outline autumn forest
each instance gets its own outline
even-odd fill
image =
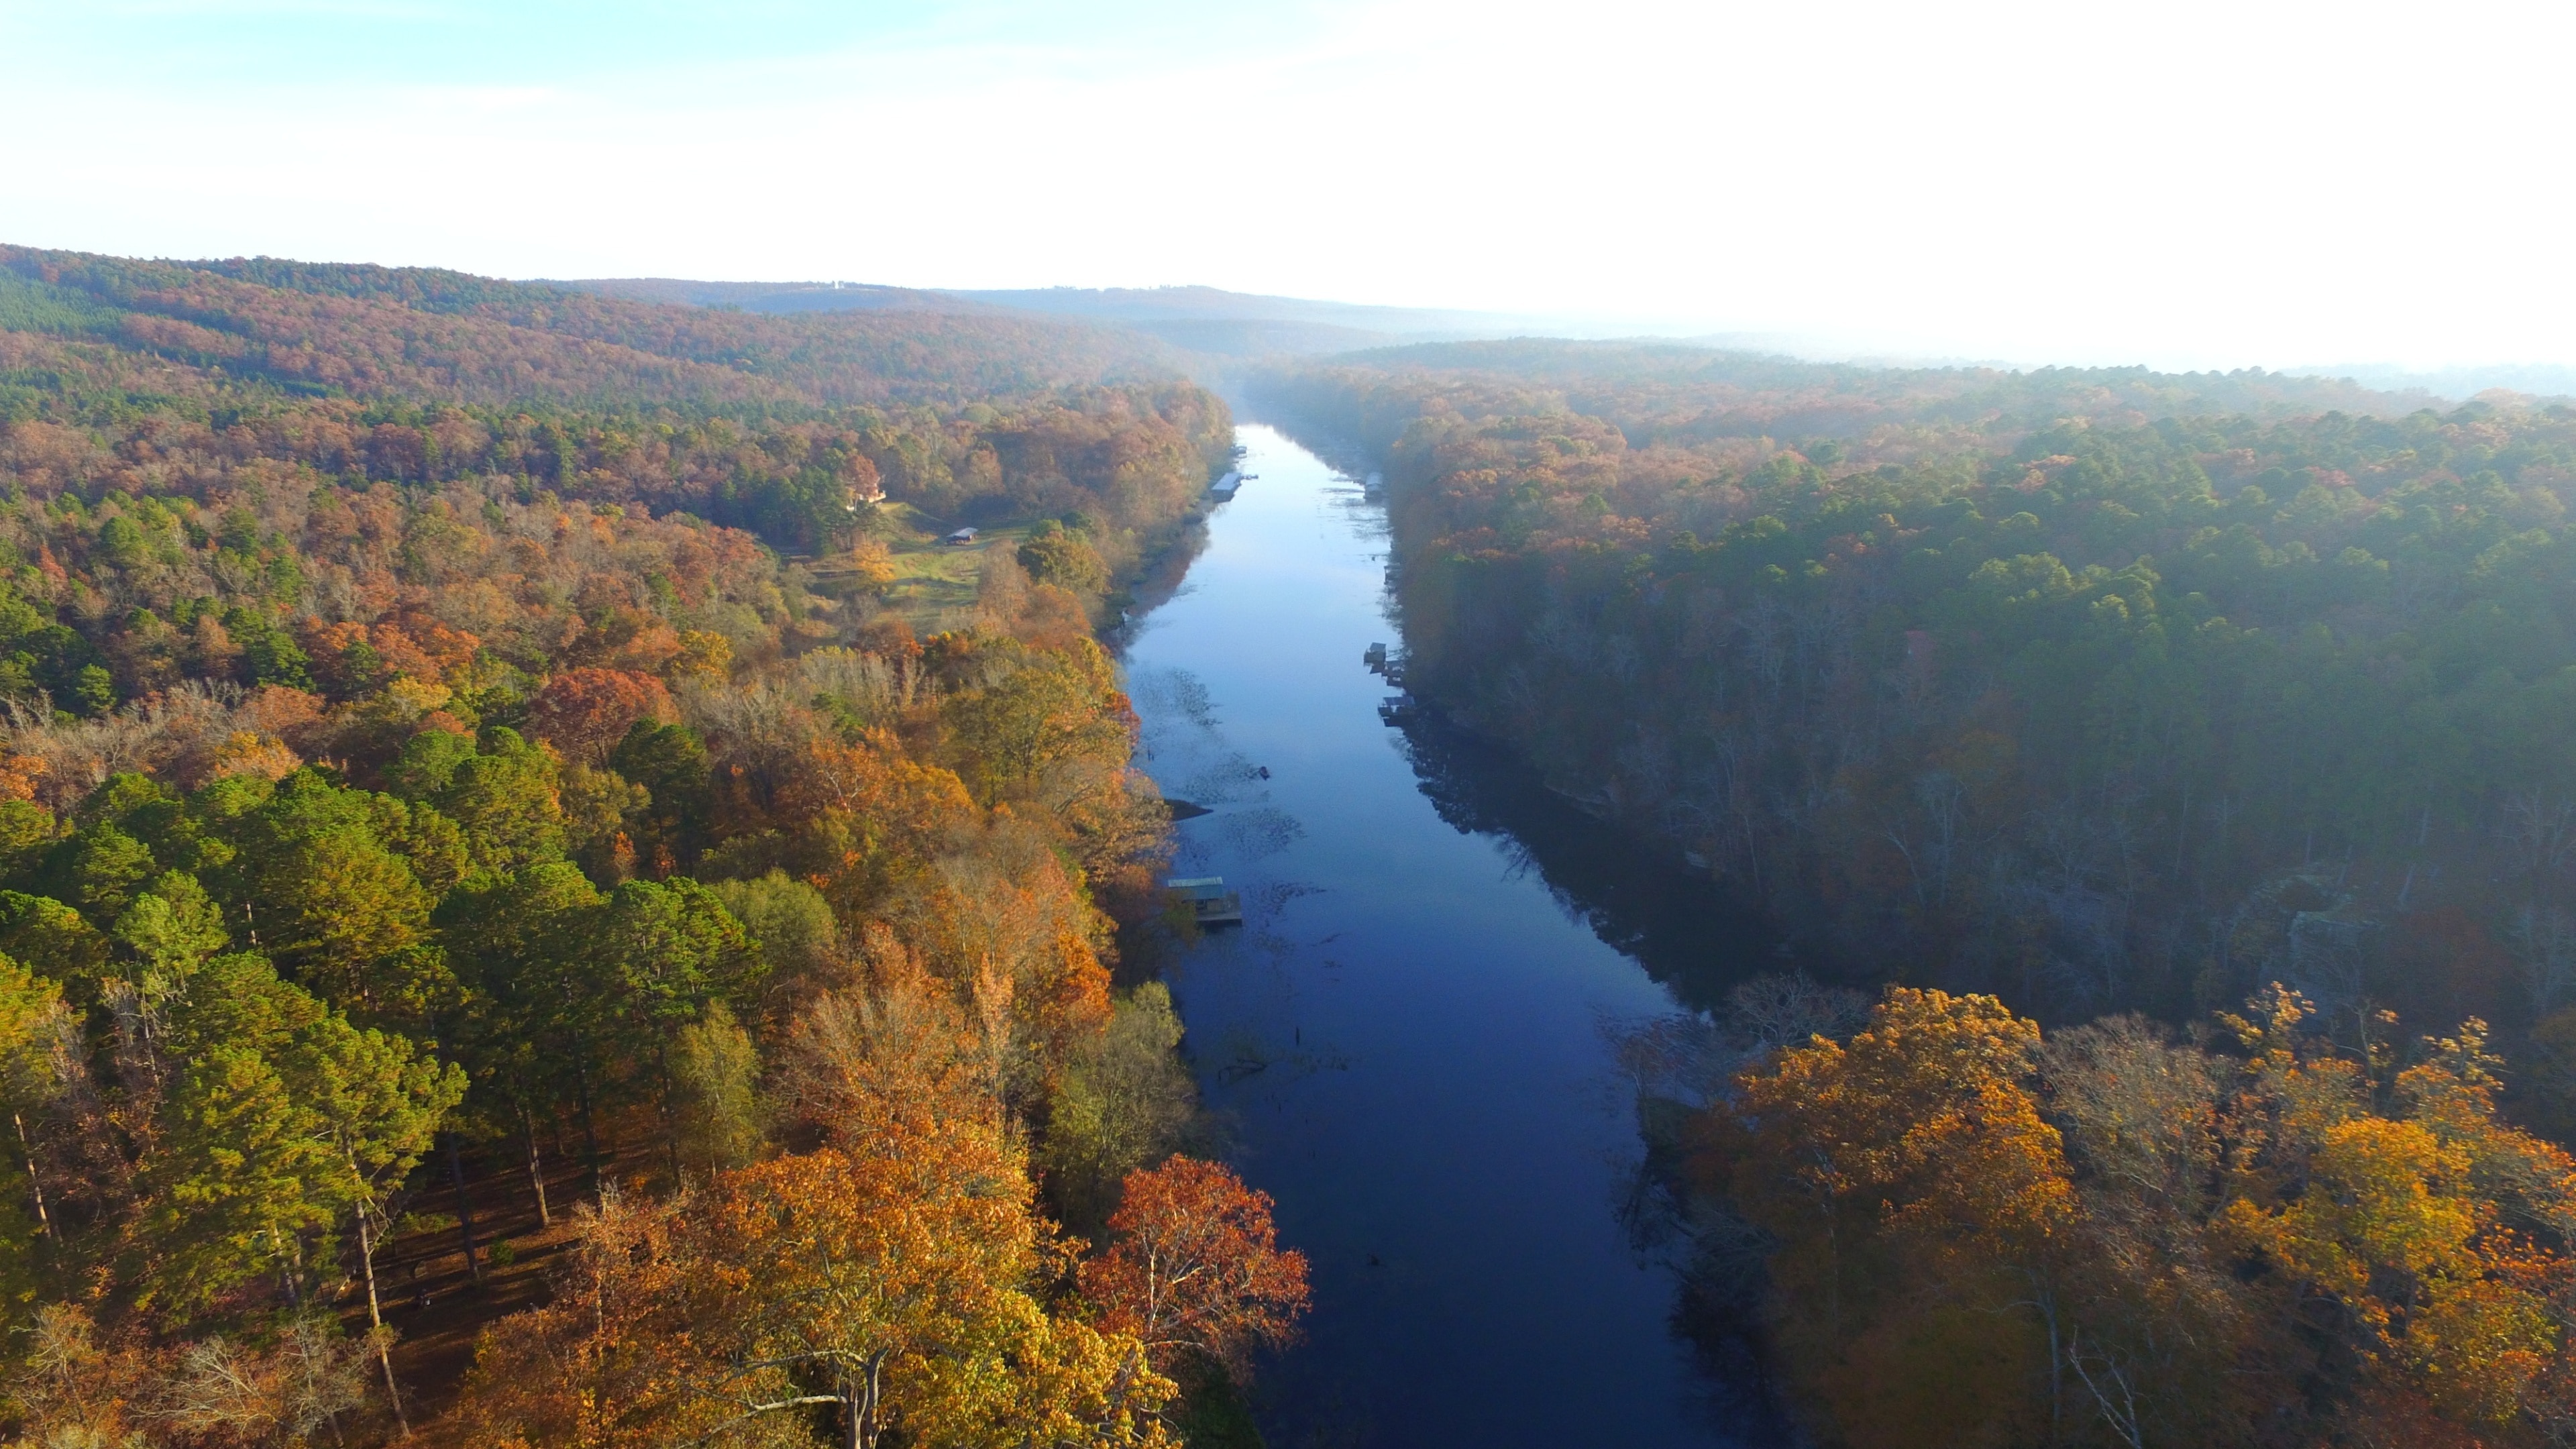
[[[765,318],[427,272],[255,262],[180,265],[0,250],[0,697],[0,1048],[14,1186],[0,1205],[8,1418],[23,1441],[56,1444],[460,1443],[1160,1444],[1226,1418],[1256,1354],[1291,1337],[1306,1294],[1303,1261],[1274,1242],[1267,1201],[1214,1162],[1169,994],[1134,963],[1183,940],[1158,894],[1169,811],[1130,762],[1132,713],[1094,632],[1147,562],[1173,549],[1232,438],[1228,409],[1140,337],[966,310]],[[903,582],[929,528],[1021,524],[943,596]]]
[[[2576,1422],[2576,1044],[2576,592],[2576,411],[2502,393],[2462,405],[2280,374],[1840,367],[1674,346],[1523,341],[1405,347],[1266,369],[1255,400],[1384,467],[1409,687],[1452,728],[1503,741],[1561,795],[1771,920],[1787,961],[1622,1039],[1664,1221],[1690,1256],[1687,1319],[1747,1334],[1794,1414],[1819,1441],[1855,1445],[2503,1445],[2565,1442]]]
[[[1238,1076],[1355,1070],[1318,1042],[1215,1061],[1180,963],[1223,959],[1187,897],[1191,804],[1157,789],[1136,621],[1175,596],[1240,476],[1239,409],[1344,465],[1336,506],[1383,525],[1388,740],[1416,763],[1470,740],[1765,945],[1653,983],[1666,1014],[1579,1027],[1612,1063],[1637,1175],[1615,1207],[1689,1351],[1790,1441],[1839,1446],[2542,1446],[2576,1440],[2576,409],[2501,391],[2462,403],[2283,373],[1832,365],[1684,344],[1504,339],[1253,357],[1295,329],[1162,326],[895,288],[807,288],[773,312],[753,284],[510,282],[435,270],[251,260],[165,262],[0,246],[0,1381],[0,1429],[47,1449],[832,1445],[856,1449],[1283,1444],[1271,1385],[1345,1278],[1437,1296],[1350,1233],[1298,1242],[1218,1091]],[[1251,901],[1255,946],[1300,889]]]

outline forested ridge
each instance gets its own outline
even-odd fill
[[[1909,983],[1870,1012],[1804,978],[1756,984],[1709,1028],[1664,1027],[1637,1039],[1653,1144],[1708,1296],[1767,1306],[1771,1350],[1815,1430],[1844,1443],[2542,1443],[2568,1432],[2568,1159],[2576,990],[2570,823],[2576,823],[2575,409],[2503,395],[2444,409],[2323,379],[2109,370],[1866,370],[1671,348],[1516,342],[1392,350],[1265,376],[1254,395],[1307,432],[1365,449],[1386,474],[1408,686],[1456,721],[1509,743],[1557,788],[1760,901],[1817,976]]]
[[[1232,439],[1226,408],[1117,334],[957,313],[754,318],[428,272],[270,262],[154,263],[9,249],[0,272],[0,1076],[13,1145],[0,1205],[1,1412],[20,1439],[51,1444],[558,1443],[1153,1444],[1219,1421],[1255,1350],[1285,1340],[1304,1301],[1303,1260],[1273,1243],[1266,1199],[1183,1151],[1210,1148],[1168,995],[1119,955],[1169,935],[1156,885],[1170,813],[1130,763],[1135,719],[1091,630],[1147,557],[1176,541]],[[971,607],[910,616],[883,601],[888,543],[911,518],[1028,523],[1021,546],[986,550]]]
[[[1045,387],[1168,378],[1177,373],[1170,352],[1141,335],[971,307],[781,316],[649,303],[538,283],[518,283],[435,270],[253,259],[175,264],[0,246],[0,324],[27,335],[13,338],[9,369],[107,365],[110,348],[151,374],[164,361],[301,392],[448,402],[827,406],[921,400],[958,403]]]

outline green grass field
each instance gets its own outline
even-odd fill
[[[995,550],[1015,551],[1032,525],[1028,521],[980,527],[977,542],[963,547],[942,541],[954,525],[928,518],[906,503],[883,504],[879,513],[885,525],[879,532],[893,555],[896,578],[881,607],[902,618],[921,636],[968,624],[978,601],[979,578],[987,557]],[[831,559],[803,560],[815,576],[817,588],[832,592],[836,572]]]

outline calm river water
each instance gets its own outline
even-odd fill
[[[1615,841],[1470,746],[1387,727],[1376,710],[1391,688],[1362,665],[1368,644],[1401,645],[1386,618],[1384,517],[1351,482],[1273,430],[1244,427],[1249,483],[1211,518],[1209,542],[1176,595],[1136,623],[1125,654],[1151,772],[1168,795],[1207,804],[1214,813],[1183,823],[1177,875],[1221,874],[1245,895],[1247,927],[1212,935],[1169,973],[1210,1102],[1233,1115],[1236,1166],[1277,1200],[1281,1237],[1312,1258],[1315,1304],[1305,1344],[1266,1367],[1255,1401],[1275,1449],[1331,1446],[1705,1445],[1770,1441],[1740,1387],[1711,1376],[1673,1326],[1678,1284],[1671,1268],[1635,1244],[1620,1212],[1640,1150],[1632,1107],[1615,1070],[1606,1030],[1701,1002],[1725,980],[1758,968],[1759,943],[1723,932],[1724,909],[1675,873],[1629,860]]]

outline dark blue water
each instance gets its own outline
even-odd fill
[[[1277,1200],[1282,1237],[1311,1256],[1315,1302],[1305,1345],[1266,1367],[1255,1401],[1274,1446],[1705,1445],[1752,1438],[1673,1327],[1677,1282],[1669,1264],[1634,1245],[1620,1214],[1640,1151],[1632,1100],[1615,1071],[1605,1027],[1675,1011],[1676,992],[1603,936],[1639,947],[1614,905],[1549,879],[1551,855],[1576,876],[1592,864],[1611,895],[1629,873],[1580,837],[1530,839],[1501,824],[1519,807],[1526,831],[1550,829],[1545,805],[1478,797],[1477,771],[1380,722],[1377,705],[1392,690],[1361,663],[1371,642],[1402,643],[1386,619],[1384,518],[1350,482],[1269,428],[1244,429],[1252,480],[1211,519],[1209,541],[1178,594],[1139,622],[1126,654],[1151,772],[1167,794],[1209,805],[1214,813],[1183,823],[1178,875],[1221,874],[1244,893],[1248,926],[1212,936],[1169,973],[1210,1102],[1236,1117],[1237,1166]],[[1739,974],[1723,936],[1670,938],[1657,972],[1672,981]]]

